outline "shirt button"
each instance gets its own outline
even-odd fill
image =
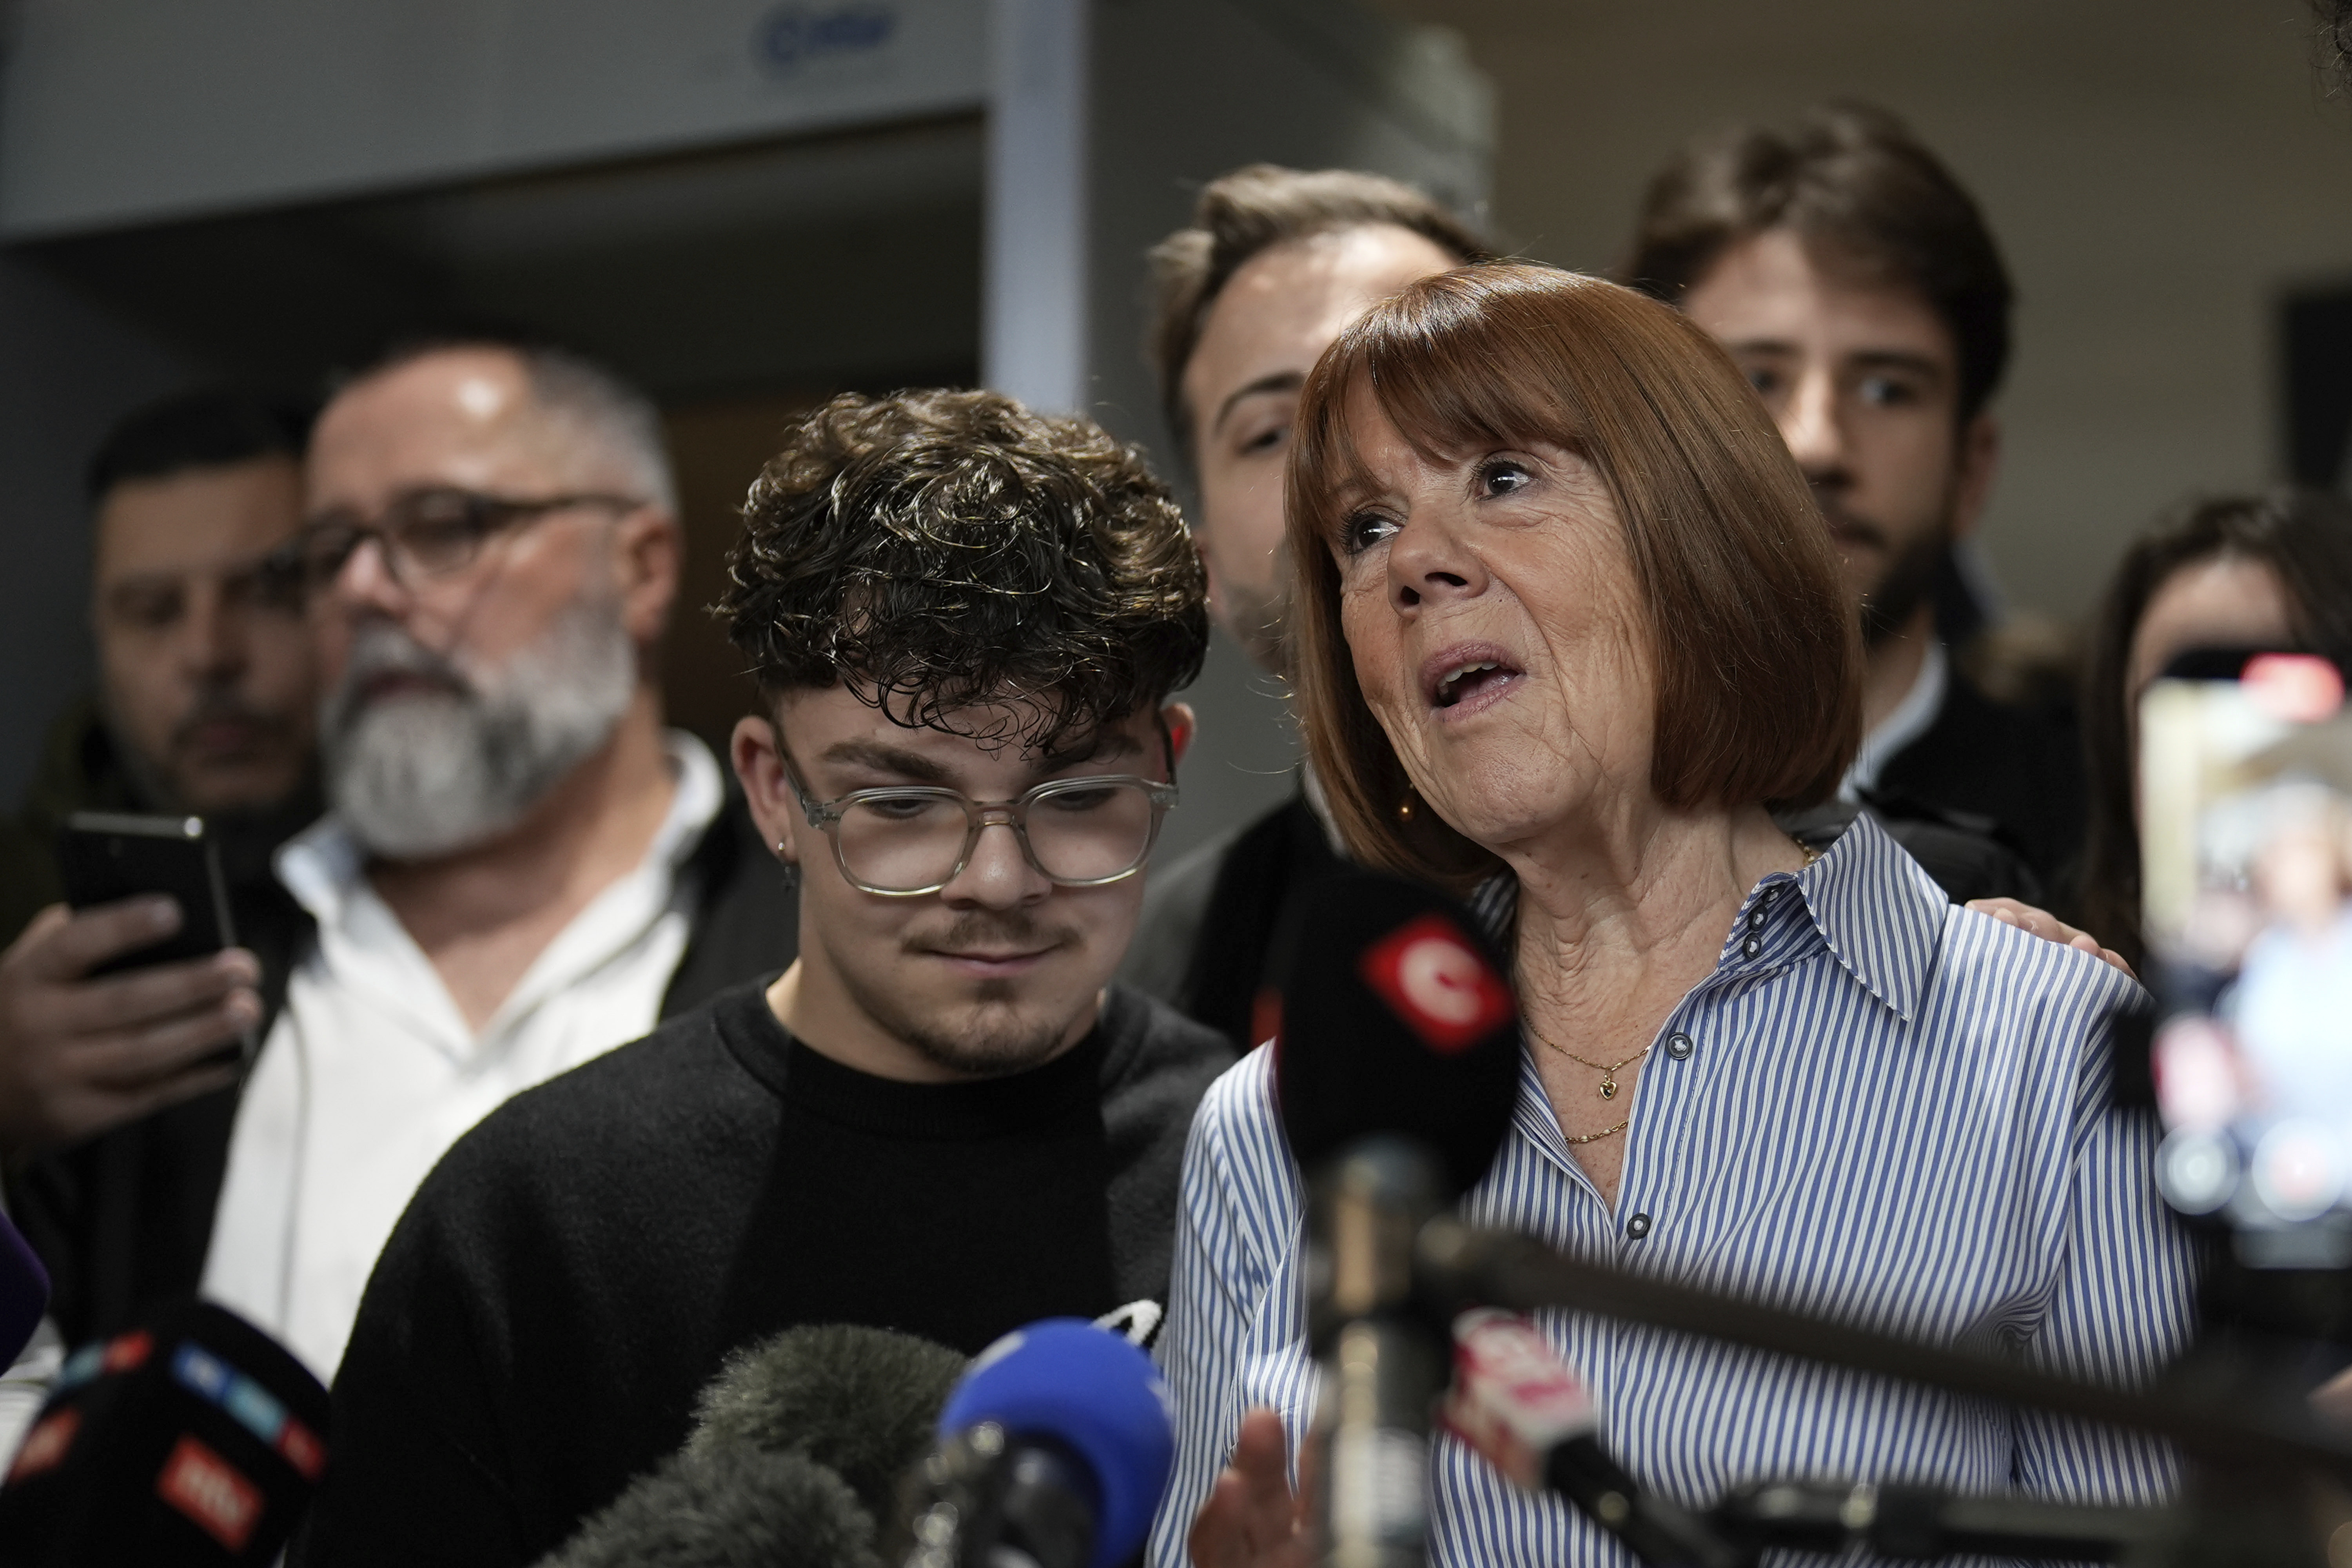
[[[1637,1241],[1645,1238],[1650,1233],[1652,1226],[1651,1219],[1646,1214],[1637,1213],[1629,1217],[1624,1227],[1627,1238]]]
[[[1750,931],[1760,931],[1766,922],[1767,917],[1765,910],[1760,906],[1751,909],[1748,921]]]
[[[1667,1054],[1675,1060],[1685,1060],[1693,1054],[1694,1043],[1686,1034],[1676,1032],[1669,1037],[1666,1045]]]
[[[1742,944],[1742,952],[1745,957],[1751,960],[1756,958],[1760,954],[1763,945],[1759,938],[1750,935]]]

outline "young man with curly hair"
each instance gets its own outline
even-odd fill
[[[1175,503],[1136,456],[1083,420],[1042,417],[990,393],[921,392],[833,401],[797,427],[751,491],[721,614],[768,699],[734,733],[731,759],[767,839],[802,878],[799,960],[505,1106],[457,1144],[423,1185],[375,1269],[337,1384],[336,1467],[298,1562],[522,1563],[537,1560],[687,1436],[694,1400],[730,1352],[800,1323],[849,1322],[901,1329],[973,1352],[1013,1326],[1050,1314],[1096,1315],[1166,1292],[1181,1148],[1194,1104],[1234,1055],[1219,1037],[1111,980],[1140,907],[1144,868],[1192,721],[1168,696],[1197,672],[1207,635],[1202,572]]]

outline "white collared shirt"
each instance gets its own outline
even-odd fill
[[[1920,668],[1904,700],[1864,737],[1853,759],[1840,784],[1839,797],[1856,801],[1861,791],[1875,789],[1886,764],[1929,730],[1940,713],[1949,680],[1948,655],[1940,640],[1930,639]]]
[[[650,1030],[687,943],[695,891],[681,870],[723,803],[721,774],[706,746],[675,731],[666,740],[677,785],[668,813],[639,866],[601,891],[550,943],[481,1029],[470,1027],[431,963],[366,879],[363,849],[332,815],[279,848],[278,876],[317,921],[317,935],[293,968],[286,1001],[257,1060],[239,1106],[204,1278],[204,1292],[288,1343],[323,1381],[333,1377],[376,1257],[415,1189],[451,1143],[509,1098]]]

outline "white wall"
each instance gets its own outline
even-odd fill
[[[12,7],[0,109],[0,230],[8,239],[541,168],[978,109],[986,100],[985,5],[975,0],[25,0]]]
[[[1983,538],[2011,601],[2070,618],[2091,604],[2122,543],[2160,509],[2189,491],[2259,484],[2283,470],[2271,310],[2281,286],[2352,274],[2352,110],[2323,96],[2305,0],[1387,0],[1391,13],[1458,27],[1501,94],[1496,214],[1507,237],[1542,259],[1597,269],[1617,260],[1645,178],[1681,138],[1738,118],[1782,116],[1827,95],[1863,96],[1901,112],[1949,162],[1988,210],[2020,286],[2019,351],[2001,406],[2009,431],[2008,460]]]

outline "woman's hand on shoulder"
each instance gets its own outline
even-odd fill
[[[1288,1483],[1286,1438],[1279,1415],[1261,1406],[1244,1414],[1235,1448],[1195,1520],[1188,1541],[1193,1568],[1306,1568],[1311,1560],[1311,1541],[1305,1498],[1311,1491],[1313,1478],[1301,1474],[1306,1487],[1295,1495]]]
[[[2094,935],[2063,922],[2046,911],[2009,898],[1972,900],[1964,907],[2016,927],[2038,938],[2089,952],[2133,980],[2139,978],[2131,966],[2118,952],[2101,944]]]

